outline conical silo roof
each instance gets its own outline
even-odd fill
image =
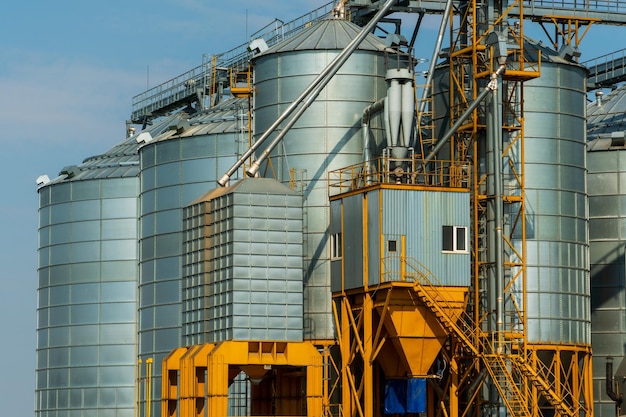
[[[263,56],[268,54],[289,52],[311,50],[342,50],[358,35],[362,28],[350,22],[339,19],[329,19],[316,22],[309,28],[305,29],[298,34],[286,40],[275,45],[257,56]],[[387,46],[377,37],[372,34],[368,35],[359,46],[358,50],[377,51],[383,51]]]
[[[67,166],[62,169],[58,176],[46,185],[51,185],[68,181],[73,181],[106,178],[117,178],[136,177],[139,173],[139,159],[138,150],[141,144],[137,142],[137,134],[124,140],[103,153],[85,158],[81,164]],[[188,117],[186,113],[182,112],[160,119],[141,132],[149,132],[153,136],[162,131],[178,119]]]
[[[622,132],[626,131],[626,85],[622,85],[601,98],[600,102],[596,101],[587,105],[587,134],[589,141],[602,136],[609,136],[615,132]]]

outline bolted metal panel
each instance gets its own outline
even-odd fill
[[[468,286],[470,282],[470,253],[468,245],[470,220],[469,213],[469,192],[418,191],[385,189],[382,192],[382,231],[384,256],[391,260],[391,265],[385,265],[386,272],[391,272],[385,275],[386,280],[399,279],[399,259],[402,236],[406,242],[405,252],[408,265],[414,260],[431,272],[441,285]],[[444,225],[459,228],[464,228],[466,241],[458,244],[463,250],[445,251],[442,246]],[[393,253],[388,242],[395,240],[397,251]]]
[[[328,233],[330,218],[326,179],[328,171],[358,163],[362,160],[363,146],[360,131],[361,116],[366,107],[386,95],[386,84],[384,78],[384,44],[372,34],[366,38],[362,48],[355,51],[318,97],[295,124],[271,155],[270,162],[261,167],[262,175],[277,178],[280,182],[288,183],[292,168],[301,173],[305,212],[305,339],[330,339],[334,338],[330,284],[330,241]],[[358,26],[339,20],[328,20],[316,24],[285,43],[279,45],[254,58],[255,84],[255,132],[260,135],[277,119],[280,114],[341,51],[360,30]],[[378,144],[382,139],[382,130],[379,118],[372,122],[373,135]]]
[[[345,237],[343,246],[344,258],[343,262],[345,274],[344,275],[346,289],[358,288],[363,287],[363,272],[364,248],[363,209],[363,199],[361,195],[354,195],[343,199],[343,209],[344,213],[343,220],[343,233]]]
[[[246,179],[236,183],[231,187],[210,192],[185,209],[185,244],[188,260],[185,264],[186,269],[203,269],[196,285],[195,297],[184,300],[197,304],[197,310],[205,312],[199,316],[204,333],[200,335],[213,343],[229,340],[264,340],[301,341],[303,324],[302,267],[302,198],[300,194],[270,179]]]
[[[333,224],[338,221],[342,227],[344,255],[344,272],[333,269],[333,281],[333,289],[342,287],[334,282],[343,279],[345,290],[365,287],[363,267],[366,250],[368,263],[367,285],[376,285],[382,282],[410,280],[412,273],[426,273],[434,285],[457,286],[469,286],[471,277],[469,241],[470,216],[468,208],[470,199],[469,192],[457,192],[385,188],[371,190],[333,200],[333,206],[340,204],[343,212],[337,221],[333,216]],[[454,248],[443,247],[444,227],[453,228],[460,238]],[[363,234],[363,207],[367,203],[368,227]],[[334,209],[333,215],[340,210]]]
[[[380,236],[382,229],[382,220],[379,214],[380,201],[382,190],[368,192],[367,199],[367,209],[368,217],[367,221],[368,239],[369,252],[370,256],[368,258],[368,272],[369,274],[368,281],[371,286],[380,283],[380,276],[381,272],[380,268],[381,264],[380,260],[381,242]]]
[[[606,384],[605,365],[608,357],[613,357],[613,370],[618,392],[623,392],[625,372],[624,365],[626,338],[626,264],[625,260],[626,234],[626,157],[623,136],[626,121],[624,117],[625,103],[624,87],[620,87],[606,95],[600,102],[590,103],[587,108],[588,114],[588,135],[590,139],[587,154],[589,206],[589,227],[591,282],[591,312],[594,370],[595,414],[601,416],[615,415],[615,404],[606,394]]]
[[[332,239],[342,239],[342,227],[341,223],[342,201],[340,200],[335,200],[330,202],[331,220],[329,228],[329,234]],[[342,290],[342,258],[331,258],[331,292],[337,292]]]

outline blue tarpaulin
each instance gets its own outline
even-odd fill
[[[406,414],[406,380],[395,379],[397,380],[387,380],[385,383],[385,393],[384,404],[385,414]]]
[[[385,381],[384,410],[385,414],[401,414],[426,412],[426,379],[422,378],[412,378],[408,379],[399,379],[389,380]]]
[[[426,390],[426,379],[422,378],[413,378],[407,380],[407,391],[406,411],[409,413],[422,413],[426,412],[426,397],[427,399]]]

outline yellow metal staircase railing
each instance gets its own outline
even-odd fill
[[[521,359],[520,361],[516,361],[514,365],[518,367],[519,371],[527,377],[531,382],[544,396],[553,407],[563,416],[573,416],[578,415],[577,411],[573,410],[564,403],[561,396],[557,394],[546,380],[547,379],[540,374],[542,373],[548,376],[551,373],[549,368],[539,361],[534,365],[542,372],[537,372],[529,362]]]
[[[442,287],[431,273],[417,261],[413,259],[409,262],[405,259],[407,273],[405,279],[414,281],[414,290],[423,303],[427,306],[438,319],[440,324],[462,342],[467,350],[482,360],[511,417],[526,417],[532,415],[529,405],[530,394],[524,391],[525,386],[520,379],[525,376],[561,416],[575,416],[575,411],[569,408],[562,400],[563,395],[559,396],[553,389],[546,378],[550,378],[550,368],[538,361],[536,369],[524,358],[522,344],[517,340],[509,340],[504,343],[508,346],[500,351],[494,348],[495,344],[489,333],[474,328],[470,315],[463,311],[458,317],[452,317],[446,312],[455,310],[447,308],[447,297],[438,289]]]
[[[406,275],[414,278],[414,290],[427,307],[429,307],[444,328],[455,335],[464,345],[471,352],[476,356],[481,358],[486,368],[512,417],[525,417],[531,415],[523,394],[509,369],[511,368],[511,355],[487,354],[489,349],[488,338],[487,334],[477,334],[471,324],[470,317],[467,313],[463,313],[457,319],[448,316],[444,307],[446,302],[445,297],[425,274],[414,267],[408,263],[406,265],[418,273]]]
[[[512,416],[530,416],[531,414],[526,400],[527,396],[523,393],[521,388],[515,380],[511,371],[515,355],[490,354],[484,354],[482,358],[487,370],[507,409]]]

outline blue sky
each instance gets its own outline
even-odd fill
[[[5,179],[0,208],[0,275],[3,290],[0,294],[0,327],[3,336],[0,348],[0,401],[5,407],[4,413],[19,417],[32,416],[35,378],[37,233],[37,197],[35,179],[42,173],[54,178],[63,166],[80,163],[86,157],[103,152],[124,139],[125,121],[131,112],[131,98],[146,88],[165,81],[201,64],[203,54],[224,52],[245,42],[249,35],[277,18],[288,21],[324,4],[326,0],[273,1],[233,0],[219,2],[214,0],[110,0],[106,2],[28,0],[6,2],[0,15],[0,140],[3,149],[0,153],[0,174]],[[623,28],[594,26],[582,43],[583,60],[626,47]],[[439,17],[425,19],[423,36],[418,39],[417,56],[430,57]]]

